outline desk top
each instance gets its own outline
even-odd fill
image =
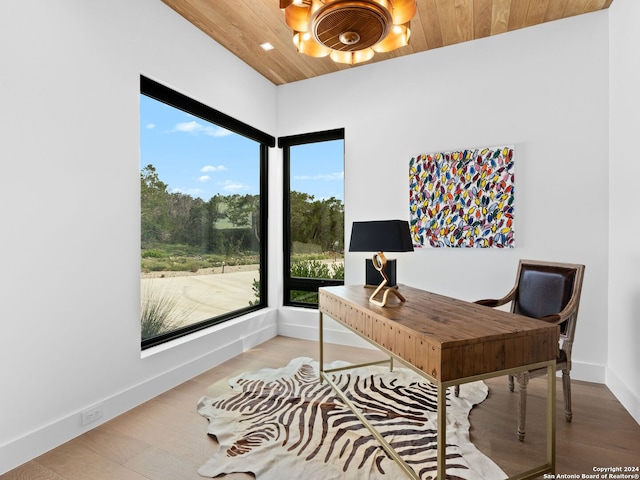
[[[420,369],[437,380],[448,381],[556,359],[558,350],[559,330],[558,325],[406,286],[399,287],[407,302],[399,302],[392,296],[385,307],[375,306],[368,301],[373,289],[360,286],[323,287],[319,291],[319,309],[373,343],[391,352]]]

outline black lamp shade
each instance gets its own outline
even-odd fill
[[[408,222],[403,220],[383,220],[381,221],[371,221],[353,222],[349,247],[349,251],[362,252],[408,252],[414,250],[411,238]]]

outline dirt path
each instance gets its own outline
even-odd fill
[[[259,264],[252,264],[250,265],[238,265],[234,266],[226,265],[223,267],[208,268],[200,269],[196,272],[180,271],[157,271],[145,273],[141,273],[141,278],[144,279],[161,278],[184,277],[208,275],[212,275],[242,272],[255,271],[259,270]]]

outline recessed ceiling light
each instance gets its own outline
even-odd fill
[[[268,51],[274,49],[274,46],[268,42],[267,42],[260,44],[260,46],[263,50]]]

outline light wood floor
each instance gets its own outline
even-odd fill
[[[318,359],[317,343],[285,337],[277,337],[181,385],[0,477],[0,480],[104,480],[200,480],[197,470],[217,448],[217,443],[206,435],[207,421],[196,412],[196,405],[201,396],[215,396],[227,392],[226,379],[241,373],[267,367],[285,366],[292,357],[306,356]],[[557,384],[557,474],[593,474],[593,467],[619,467],[640,466],[640,427],[604,385],[573,381],[573,423],[564,422],[561,383]],[[529,389],[527,436],[524,443],[518,441],[515,433],[516,423],[517,393],[509,392],[505,377],[487,380],[490,390],[489,398],[471,411],[471,438],[478,448],[495,461],[507,474],[512,475],[544,462],[546,379],[531,380]],[[357,362],[375,359],[380,355],[371,350],[331,345],[325,350],[325,362],[339,359]],[[245,474],[226,475],[225,480],[254,478]]]

